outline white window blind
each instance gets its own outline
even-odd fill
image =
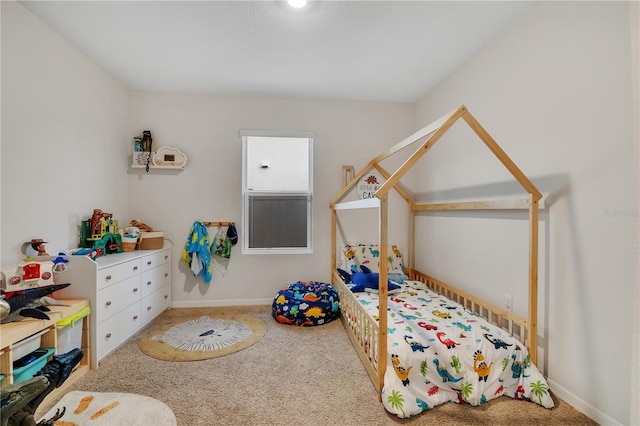
[[[243,253],[263,254],[268,253],[312,253],[313,145],[313,134],[305,132],[241,131],[243,157]]]

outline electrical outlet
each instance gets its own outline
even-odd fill
[[[505,309],[511,312],[513,311],[513,297],[510,295],[509,294],[505,294],[504,296],[505,300]]]

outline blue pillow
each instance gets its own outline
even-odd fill
[[[338,271],[344,279],[346,284],[354,283],[350,290],[353,292],[362,292],[368,289],[379,290],[379,273],[373,273],[366,267],[361,265],[360,267],[363,272],[357,272],[350,275],[345,271],[338,268]],[[400,286],[389,281],[387,283],[387,287],[389,291],[401,288]]]

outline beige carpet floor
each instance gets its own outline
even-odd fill
[[[316,327],[300,328],[277,323],[271,316],[269,306],[235,307],[236,312],[262,318],[266,324],[266,333],[262,339],[246,349],[219,358],[190,362],[172,362],[158,360],[144,355],[137,345],[144,330],[102,361],[99,369],[90,371],[73,384],[70,390],[139,393],[162,401],[173,410],[180,426],[207,425],[365,425],[369,426],[402,424],[419,425],[596,425],[591,420],[561,400],[555,398],[556,408],[549,410],[529,402],[502,397],[477,407],[448,403],[409,419],[398,419],[385,411],[368,376],[339,321]],[[231,308],[199,308],[193,310],[195,314],[212,316]],[[56,401],[44,400],[37,413],[45,413]],[[173,309],[163,313],[157,321],[178,313],[182,309]]]

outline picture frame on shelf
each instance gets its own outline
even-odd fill
[[[154,159],[156,153],[154,152],[134,151],[133,156],[133,165],[136,166],[146,166],[149,161],[150,163],[148,164],[153,164],[153,157]]]

